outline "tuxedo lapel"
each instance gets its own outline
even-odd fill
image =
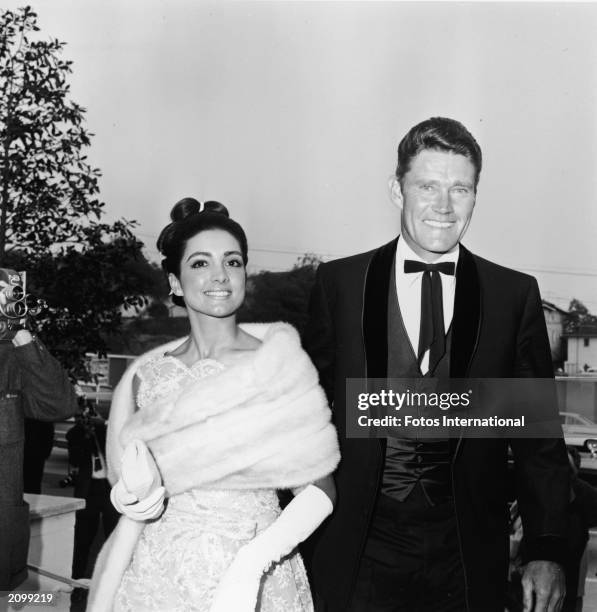
[[[362,324],[366,361],[366,375],[370,378],[385,378],[387,374],[388,344],[387,311],[391,272],[396,250],[397,238],[376,250],[368,266],[365,280]],[[473,255],[460,244],[460,254],[456,271],[456,285],[453,320],[451,326],[452,332],[450,362],[450,375],[453,379],[466,377],[477,344],[481,321],[481,294],[479,278]]]
[[[365,282],[362,320],[362,324],[366,361],[366,374],[368,378],[385,378],[387,374],[388,348],[388,296],[391,272],[396,250],[397,238],[375,251],[367,270]]]
[[[471,253],[461,245],[460,254],[456,271],[456,286],[453,318],[452,323],[452,341],[450,359],[450,372],[451,378],[463,378],[467,376],[472,358],[477,344],[481,321],[481,295],[479,278],[474,259]]]

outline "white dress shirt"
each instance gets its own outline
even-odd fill
[[[421,288],[423,272],[405,274],[404,269],[404,261],[408,259],[427,263],[413,251],[404,239],[400,237],[397,243],[396,258],[396,285],[399,305],[403,322],[415,355],[418,354],[421,312]],[[456,275],[447,275],[440,272],[440,277],[442,284],[442,292],[444,323],[445,330],[448,331],[453,318]],[[457,265],[459,254],[459,245],[456,245],[453,250],[440,256],[434,263],[447,262],[453,262]],[[421,371],[424,375],[428,371],[429,359],[429,350],[427,350],[421,362]]]

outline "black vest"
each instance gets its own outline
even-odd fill
[[[450,468],[451,456],[449,439],[420,439],[414,438],[387,438],[385,464],[382,482],[381,493],[399,501],[405,501],[417,483],[421,485],[428,501],[432,506],[452,497],[451,472]],[[415,354],[404,325],[400,310],[396,289],[395,264],[392,268],[388,299],[388,378],[415,378],[422,377]],[[433,374],[437,378],[448,378],[450,369],[451,326],[446,337],[446,352],[438,364]]]

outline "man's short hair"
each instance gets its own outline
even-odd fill
[[[411,160],[422,151],[427,149],[450,152],[463,155],[471,161],[475,168],[475,191],[477,187],[482,166],[482,155],[480,147],[474,137],[460,122],[453,119],[441,117],[433,117],[422,122],[411,128],[401,141],[398,147],[398,161],[395,175],[402,185],[403,178],[410,168]]]

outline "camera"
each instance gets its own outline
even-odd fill
[[[23,329],[28,317],[36,317],[46,305],[44,301],[26,293],[26,272],[17,272],[11,269],[0,268],[0,340],[12,340],[19,329]]]

